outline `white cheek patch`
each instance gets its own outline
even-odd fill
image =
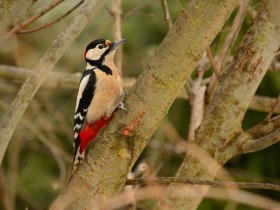
[[[86,58],[92,60],[99,60],[101,56],[107,49],[108,48],[99,49],[98,47],[93,49],[88,50],[86,54]]]

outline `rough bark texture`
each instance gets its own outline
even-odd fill
[[[215,175],[222,165],[235,155],[239,153],[238,147],[232,147],[233,142],[242,132],[241,125],[244,115],[255,92],[258,86],[270,64],[279,46],[280,40],[280,12],[280,2],[277,0],[267,0],[263,2],[263,6],[255,21],[246,34],[231,67],[223,77],[221,81],[213,101],[209,106],[202,123],[196,134],[194,145],[204,150],[204,153],[193,152],[190,148],[176,176],[178,178],[189,178],[214,179]],[[165,199],[159,203],[159,209],[196,209],[208,187],[196,186],[185,186],[174,184],[170,187],[178,187],[183,194],[185,190],[190,190],[197,191],[202,197],[194,197],[190,196],[183,198],[173,199]]]
[[[87,0],[81,7],[79,13],[66,30],[62,32],[52,44],[49,48],[45,54],[40,60],[34,70],[36,73],[28,77],[24,84],[9,108],[2,121],[0,125],[0,166],[7,147],[17,125],[23,114],[34,96],[43,82],[47,75],[52,69],[55,64],[74,40],[82,31],[90,19],[96,12],[100,7],[105,0]]]
[[[90,151],[84,163],[79,169],[67,187],[65,191],[55,202],[52,206],[52,209],[86,209],[89,205],[91,209],[99,209],[99,203],[104,199],[112,196],[123,188],[126,176],[149,140],[161,120],[162,120],[179,91],[180,91],[202,55],[220,30],[230,14],[238,3],[238,0],[226,0],[222,1],[212,0],[207,1],[201,0],[188,1],[187,6],[182,12],[148,64],[145,70],[130,91],[125,104],[128,111],[118,111],[107,129],[98,139],[94,149]]]

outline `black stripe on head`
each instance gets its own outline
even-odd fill
[[[97,45],[102,44],[106,45],[105,44],[106,40],[104,39],[98,39],[93,41],[89,44],[88,45],[86,49],[86,52],[91,49],[94,49]]]

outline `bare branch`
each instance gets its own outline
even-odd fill
[[[113,32],[114,36],[114,40],[117,41],[122,39],[121,21],[122,11],[122,7],[121,5],[122,1],[120,0],[113,0],[112,12],[114,19],[114,30]],[[122,46],[120,46],[117,51],[115,55],[115,62],[116,66],[120,73],[122,72],[122,65],[123,55]]]
[[[60,17],[52,21],[41,26],[37,27],[33,29],[21,30],[18,31],[17,34],[24,34],[31,33],[42,30],[43,29],[45,29],[55,24],[56,23],[57,23],[64,18],[70,14],[80,6],[85,0],[81,0],[78,4],[75,5],[72,9],[68,11]]]
[[[242,145],[242,149],[243,153],[248,153],[258,151],[266,148],[280,141],[280,129],[278,129],[278,130],[259,139],[255,139],[248,141],[247,141],[243,144]]]
[[[211,81],[210,81],[207,92],[208,94],[207,101],[209,102],[212,100],[216,90],[217,86],[217,82],[218,76],[216,76],[220,74],[221,69],[231,45],[233,44],[234,39],[238,33],[244,19],[247,10],[250,4],[250,0],[240,0],[240,4],[239,9],[236,15],[231,28],[224,45],[221,53],[218,59],[216,66],[216,69],[213,65],[215,73],[216,72],[218,72],[218,74],[212,75]]]
[[[172,21],[169,10],[168,5],[166,0],[161,0],[162,7],[163,9],[164,17],[169,29],[172,27]]]
[[[125,12],[122,16],[122,17],[126,17],[133,14],[146,7],[147,7],[155,1],[151,0],[149,1],[148,1],[130,10]]]
[[[4,38],[0,40],[0,43],[22,30],[22,29],[32,23],[36,20],[41,17],[52,9],[54,8],[64,1],[66,0],[54,0],[52,3],[45,8],[43,9],[39,12],[28,19],[24,21],[20,24],[12,29]]]
[[[255,95],[252,99],[250,104],[249,108],[253,110],[265,112],[270,112],[271,110],[271,108],[275,103],[277,99],[272,97],[264,96]],[[274,113],[280,114],[280,105],[279,103],[275,106],[274,111]]]
[[[267,115],[265,119],[265,120],[269,120],[274,112],[275,112],[276,109],[278,104],[280,103],[280,94],[279,94],[275,102],[271,107],[271,109]]]
[[[16,33],[18,32],[23,28],[24,28],[38,19],[57,6],[64,1],[66,0],[54,0],[52,3],[45,8],[40,11],[36,14],[31,17],[23,22],[18,26],[11,30],[13,31],[10,31]]]
[[[135,179],[128,179],[126,182],[127,185],[140,185],[161,184],[165,184],[163,185],[174,183],[188,184],[195,185],[205,185],[219,187],[225,187],[230,188],[235,187],[233,188],[254,189],[263,189],[276,191],[280,191],[280,185],[276,184],[266,183],[246,182],[233,182],[225,181],[211,180],[191,179],[186,178],[166,177],[155,177],[157,178],[149,179],[143,179],[139,178]]]
[[[235,143],[236,144],[240,154],[258,151],[266,148],[280,141],[280,116],[279,116],[266,120],[253,127],[249,129],[238,137]]]
[[[217,78],[219,78],[220,72],[220,68],[218,68],[214,60],[210,47],[208,47],[207,50],[207,54],[209,58],[211,64],[213,68],[214,73]]]

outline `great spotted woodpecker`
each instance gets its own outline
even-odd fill
[[[90,43],[87,47],[84,53],[84,58],[86,62],[86,68],[82,75],[79,86],[74,117],[74,142],[73,144],[74,148],[73,173],[75,172],[78,166],[83,160],[85,155],[85,151],[90,141],[92,141],[97,135],[101,128],[105,127],[109,122],[114,111],[118,106],[123,106],[122,102],[123,90],[120,74],[114,63],[114,56],[116,48],[125,42],[125,39],[115,42],[103,39],[99,39]]]

